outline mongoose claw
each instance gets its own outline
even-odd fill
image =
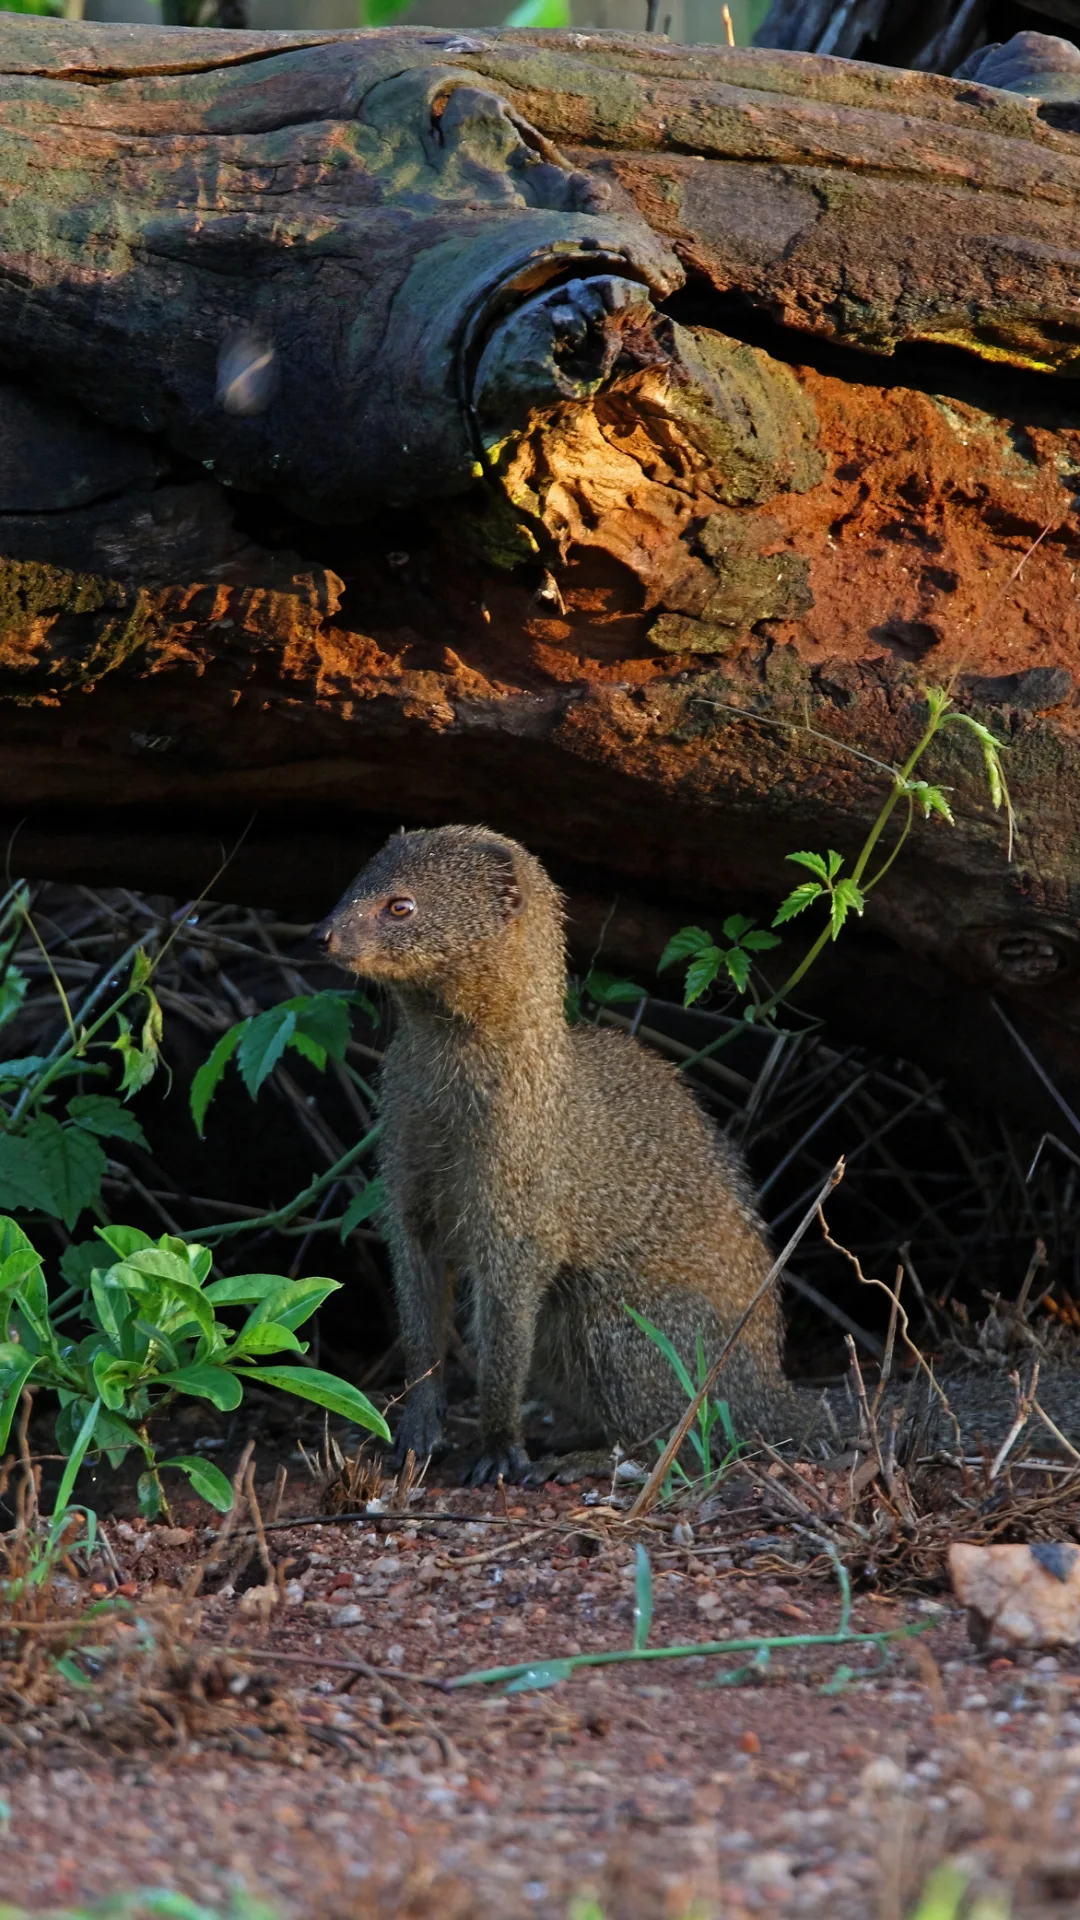
[[[528,1473],[530,1465],[529,1457],[524,1447],[518,1444],[509,1442],[502,1443],[496,1442],[480,1455],[474,1464],[463,1477],[463,1485],[480,1486],[500,1478],[509,1483],[520,1483]]]

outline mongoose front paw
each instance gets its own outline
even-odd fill
[[[490,1481],[496,1481],[501,1477],[508,1483],[519,1483],[528,1473],[530,1464],[529,1457],[524,1447],[519,1444],[510,1442],[492,1442],[480,1455],[474,1464],[463,1477],[463,1485],[480,1486]]]
[[[419,1463],[440,1448],[442,1438],[442,1424],[440,1408],[433,1402],[415,1404],[407,1404],[401,1420],[390,1456],[390,1465],[396,1469],[401,1467],[411,1450]]]

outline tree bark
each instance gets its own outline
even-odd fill
[[[645,967],[679,918],[777,898],[792,882],[786,852],[830,845],[852,856],[889,787],[881,768],[911,751],[935,682],[1004,738],[1019,830],[1011,864],[972,739],[948,733],[926,772],[949,786],[958,825],[920,824],[821,988],[869,1035],[946,1060],[965,1054],[996,990],[1067,1083],[1080,1075],[1077,494],[1080,483],[1080,138],[1038,97],[798,54],[676,47],[641,35],[392,31],[327,36],[86,27],[11,16],[0,19],[0,797],[18,868],[192,892],[212,875],[220,843],[258,816],[223,889],[319,911],[388,825],[476,817],[526,838],[575,889],[582,945],[623,900],[605,935],[612,958]]]

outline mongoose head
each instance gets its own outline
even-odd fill
[[[481,828],[451,826],[394,835],[378,852],[313,935],[331,957],[346,969],[391,986],[444,992],[455,979],[478,976],[497,966],[507,938],[534,905],[562,931],[558,893],[539,864],[519,844]]]

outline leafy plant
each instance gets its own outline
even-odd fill
[[[705,1491],[713,1490],[744,1448],[735,1432],[727,1401],[705,1397],[701,1404],[689,1437],[701,1464],[700,1480]],[[694,1399],[710,1371],[700,1330],[697,1335],[695,1361],[698,1378],[694,1380],[670,1338],[644,1315],[624,1302],[625,1310],[637,1326],[651,1340],[667,1361],[689,1401]],[[691,1478],[676,1459],[662,1497],[671,1498],[676,1473],[683,1484],[691,1485]],[[723,1452],[718,1454],[713,1437],[718,1427],[724,1440]],[[665,1441],[657,1441],[658,1451],[664,1452]]]
[[[779,988],[762,996],[752,975],[756,955],[779,944],[777,936],[739,913],[724,921],[724,947],[701,927],[683,927],[668,943],[659,961],[659,970],[687,960],[683,1002],[693,1004],[722,974],[739,995],[750,995],[743,1019],[768,1024],[776,1009],[788,999],[829,943],[836,940],[852,913],[862,916],[868,893],[882,881],[902,849],[918,812],[926,820],[933,814],[954,825],[947,789],[915,776],[917,768],[936,737],[947,727],[959,727],[974,736],[981,748],[991,803],[996,811],[1004,807],[1008,822],[1008,856],[1011,860],[1014,819],[1001,759],[1004,746],[984,724],[955,708],[950,691],[942,688],[927,688],[928,719],[916,746],[902,766],[891,766],[855,749],[845,748],[889,777],[890,789],[849,873],[843,873],[844,857],[836,852],[795,851],[785,857],[810,875],[790,891],[773,916],[772,928],[782,927],[812,908],[825,908],[825,922],[806,953]],[[906,810],[898,838],[875,872],[869,871],[880,842],[899,804]],[[717,1051],[734,1036],[727,1032],[683,1064],[688,1065]]]
[[[341,1283],[321,1277],[295,1281],[260,1272],[211,1280],[211,1251],[165,1234],[156,1242],[135,1227],[99,1226],[101,1261],[51,1305],[40,1255],[14,1219],[0,1218],[0,1392],[0,1453],[5,1448],[23,1389],[46,1388],[60,1399],[55,1438],[66,1463],[56,1501],[57,1517],[67,1510],[80,1468],[90,1453],[104,1453],[115,1468],[133,1447],[143,1456],[138,1498],[148,1517],[167,1509],[159,1473],[166,1468],[183,1472],[197,1493],[223,1512],[232,1505],[232,1488],[218,1467],[196,1455],[159,1460],[147,1429],[149,1420],[182,1393],[207,1400],[225,1412],[239,1407],[246,1383],[287,1392],[389,1439],[386,1422],[363,1393],[339,1377],[302,1364],[264,1364],[270,1355],[305,1353],[296,1331]],[[71,1298],[90,1331],[69,1340],[58,1331]],[[235,1331],[218,1318],[218,1308],[248,1308],[242,1327]]]
[[[946,1861],[932,1872],[911,1915],[911,1920],[1009,1920],[1013,1903],[1006,1894],[988,1893],[968,1899],[972,1876],[953,1861]]]
[[[156,963],[140,943],[129,948],[101,986],[88,996],[76,1017],[31,918],[26,887],[17,882],[0,902],[0,1030],[15,1018],[26,994],[26,976],[14,963],[15,949],[26,931],[34,938],[49,969],[63,1010],[65,1028],[49,1053],[0,1060],[0,1209],[38,1211],[61,1221],[70,1232],[85,1209],[101,1214],[101,1185],[108,1161],[101,1142],[112,1138],[147,1146],[141,1124],[125,1103],[153,1077],[160,1063],[163,1015],[151,982]],[[118,1053],[121,1071],[115,1093],[62,1092],[61,1083],[75,1076],[108,1076],[109,1064],[91,1055]],[[128,980],[95,1016],[95,1007],[129,966]]]
[[[369,997],[358,991],[329,991],[288,999],[232,1025],[222,1035],[192,1081],[189,1107],[201,1138],[208,1107],[233,1057],[246,1089],[253,1100],[288,1048],[292,1048],[322,1072],[330,1058],[343,1063],[350,1038],[350,1009],[355,1006],[363,1009],[373,1021],[379,1017]]]

